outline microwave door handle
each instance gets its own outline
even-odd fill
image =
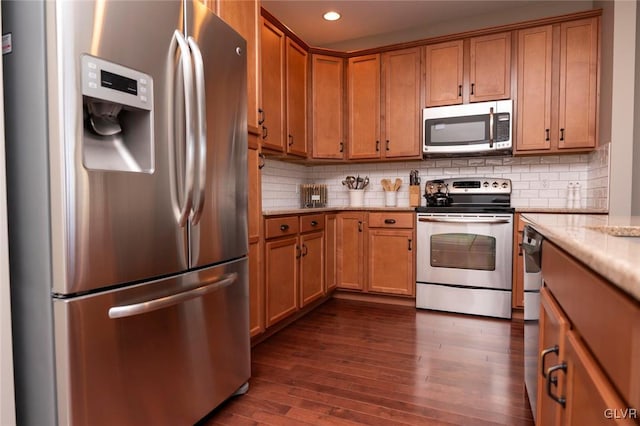
[[[489,148],[493,148],[494,138],[494,108],[492,107],[490,108],[489,117]]]

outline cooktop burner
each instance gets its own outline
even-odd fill
[[[441,179],[426,181],[424,195],[427,205],[415,208],[417,212],[479,212],[489,213],[514,212],[510,202],[511,190],[511,179],[493,178],[456,178],[452,179]]]

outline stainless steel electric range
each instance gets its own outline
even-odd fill
[[[507,179],[485,178],[459,178],[427,181],[425,187],[426,206],[417,208],[416,308],[436,310],[511,319],[512,277],[513,211],[511,204],[511,181]]]

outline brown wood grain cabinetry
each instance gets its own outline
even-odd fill
[[[312,57],[311,83],[312,146],[311,153],[313,158],[320,159],[344,159],[345,153],[344,112],[344,58],[315,54]]]
[[[595,148],[596,140],[598,99],[597,95],[598,81],[599,17],[591,18],[526,29],[518,31],[518,53],[517,64],[518,92],[515,154],[558,153],[564,151],[583,151]]]
[[[520,214],[515,214],[514,217],[513,253],[512,280],[512,308],[524,309],[524,267],[521,246],[523,239],[522,233],[526,223]]]
[[[417,158],[421,156],[420,145],[420,99],[421,87],[420,68],[421,60],[419,48],[412,48],[372,55],[350,58],[348,65],[348,82],[349,128],[348,152],[351,159]]]
[[[270,22],[261,18],[261,57],[262,123],[262,144],[264,148],[280,152],[285,152],[285,133],[284,128],[285,106],[285,36],[283,32]]]
[[[249,263],[250,331],[252,336],[259,334],[265,329],[264,310],[264,287],[262,270],[263,260],[262,251],[263,243],[261,239],[262,231],[261,194],[261,173],[259,167],[260,164],[259,149],[248,149],[248,217]],[[257,135],[249,134],[249,140],[258,139]]]
[[[286,37],[286,52],[285,56],[286,66],[286,127],[287,131],[286,146],[286,153],[306,157],[307,153],[307,80],[308,76],[307,55],[306,51],[292,40]]]
[[[616,424],[637,425],[638,415],[630,417],[634,412],[628,408],[640,406],[640,387],[637,379],[640,374],[640,357],[636,356],[640,342],[640,306],[635,300],[624,294],[549,241],[544,241],[542,249],[542,271],[546,287],[541,290],[542,301],[540,351],[558,346],[557,360],[550,351],[545,360],[546,378],[540,374],[538,380],[538,412],[540,424],[558,425],[594,425],[605,424],[609,421],[607,416],[616,416]],[[554,322],[561,326],[542,327],[548,322],[545,318],[554,318]]]
[[[250,335],[253,337],[263,332],[265,328],[264,315],[264,288],[262,284],[262,264],[261,247],[262,243],[258,241],[259,242],[249,243],[249,296],[250,318]]]
[[[259,37],[260,34],[259,27],[259,1],[255,0],[217,0],[217,14],[247,40],[247,94],[248,100],[247,119],[249,130],[254,133],[259,133],[260,83]]]
[[[325,214],[325,287],[327,292],[331,291],[337,287],[337,245],[338,241],[337,236],[337,216],[335,213]]]
[[[325,294],[324,283],[324,274],[325,270],[324,259],[324,232],[311,232],[300,236],[301,253],[300,262],[300,306],[301,308],[318,299]]]
[[[506,99],[511,98],[511,32],[500,33],[428,45],[424,48],[425,78],[425,102],[427,107],[450,105],[472,102]]]
[[[364,242],[365,213],[361,212],[345,212],[337,214],[337,287],[345,289],[361,290],[365,289],[364,268],[363,264],[365,243]]]
[[[299,306],[298,277],[298,260],[300,253],[297,235],[265,241],[265,304],[266,326],[269,327],[297,311]]]

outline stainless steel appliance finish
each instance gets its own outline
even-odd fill
[[[13,53],[4,55],[11,278],[16,369],[17,417],[20,424],[189,424],[195,422],[246,383],[250,374],[248,322],[246,191],[246,41],[197,1],[107,1],[8,2],[2,7],[3,29],[13,34]]]
[[[423,154],[426,156],[506,154],[512,150],[512,127],[513,121],[512,108],[512,100],[495,101],[427,108],[423,109]]]
[[[510,204],[511,185],[508,179],[465,178],[428,181],[425,186],[428,205],[417,209],[416,307],[420,308],[504,318],[511,318],[513,213]],[[439,197],[432,197],[437,187],[437,193],[447,192],[449,199],[446,204],[439,203]]]
[[[543,236],[530,226],[526,225],[523,231],[523,239],[522,246],[524,269],[524,357],[525,385],[534,418],[536,417],[537,397],[537,381],[539,369],[539,325],[540,303],[540,291],[543,282],[541,268],[541,255]]]

